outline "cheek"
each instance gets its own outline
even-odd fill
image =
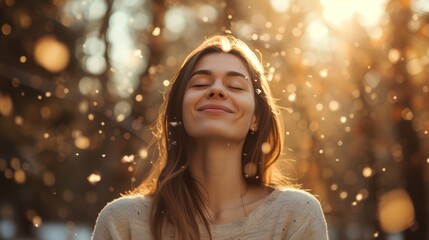
[[[243,101],[245,104],[241,107],[246,111],[244,111],[246,115],[250,118],[252,118],[255,113],[256,104],[255,103],[255,99],[252,97],[250,97]]]

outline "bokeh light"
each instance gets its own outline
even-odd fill
[[[53,36],[48,35],[40,38],[36,41],[34,49],[34,55],[36,62],[49,71],[56,73],[61,71],[65,69],[70,59],[70,55],[69,51],[67,47],[64,43],[59,41]]]
[[[381,226],[383,230],[389,233],[398,233],[406,229],[411,226],[414,222],[414,212],[415,212],[412,201],[407,192],[401,189],[390,191],[384,194],[380,197],[378,214],[380,221]]]

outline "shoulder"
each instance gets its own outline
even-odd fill
[[[279,214],[282,218],[285,226],[289,226],[287,231],[288,239],[328,239],[327,230],[327,225],[321,205],[318,199],[310,193],[299,189],[284,189],[282,190],[276,190],[278,195],[276,201],[278,209],[281,209]]]
[[[99,214],[96,221],[92,237],[92,239],[131,239],[131,236],[137,235],[142,236],[147,236],[147,226],[149,222],[149,215],[151,198],[140,195],[130,195],[128,196],[123,196],[112,201],[106,204]]]
[[[135,194],[137,195],[129,195],[120,197],[106,204],[106,205],[101,211],[98,218],[107,218],[118,221],[125,218],[129,218],[135,215],[143,216],[148,215],[150,208],[151,198],[146,196]]]
[[[110,202],[104,207],[102,211],[114,212],[118,211],[123,212],[133,212],[146,209],[149,208],[150,202],[151,204],[151,199],[150,197],[138,194],[133,194],[135,195],[130,195],[122,196]]]
[[[300,189],[288,188],[278,189],[274,190],[277,197],[276,198],[275,204],[289,211],[304,213],[309,214],[323,215],[320,203],[316,197],[310,193]]]
[[[278,199],[281,201],[293,202],[298,203],[302,203],[315,204],[319,204],[319,201],[315,196],[308,192],[300,189],[292,188],[284,188],[282,189],[277,189],[273,191],[279,192],[278,193]]]

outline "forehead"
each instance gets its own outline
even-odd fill
[[[242,73],[248,77],[249,73],[243,61],[237,56],[229,53],[210,53],[200,58],[192,70],[199,70],[203,69],[218,72],[223,72],[234,71]]]

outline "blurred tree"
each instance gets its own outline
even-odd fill
[[[404,111],[408,111],[412,114],[416,112],[412,104],[415,87],[413,87],[410,74],[407,70],[406,64],[411,60],[407,59],[409,61],[400,60],[393,64],[392,68],[393,72],[390,82],[392,82],[392,90],[399,94],[399,98],[393,105],[393,116],[395,127],[396,138],[402,149],[403,167],[406,189],[412,200],[415,211],[415,221],[412,226],[405,231],[405,235],[406,239],[429,239],[429,231],[427,219],[428,214],[425,183],[424,178],[425,165],[427,165],[420,147],[421,145],[420,140],[415,131],[412,125],[412,117],[408,117]],[[413,34],[409,28],[409,24],[413,16],[410,7],[409,1],[392,1],[390,5],[392,7],[390,16],[391,18],[391,29],[390,44],[392,48],[398,50],[402,56],[406,56],[408,51],[412,48],[411,43],[413,40]]]

